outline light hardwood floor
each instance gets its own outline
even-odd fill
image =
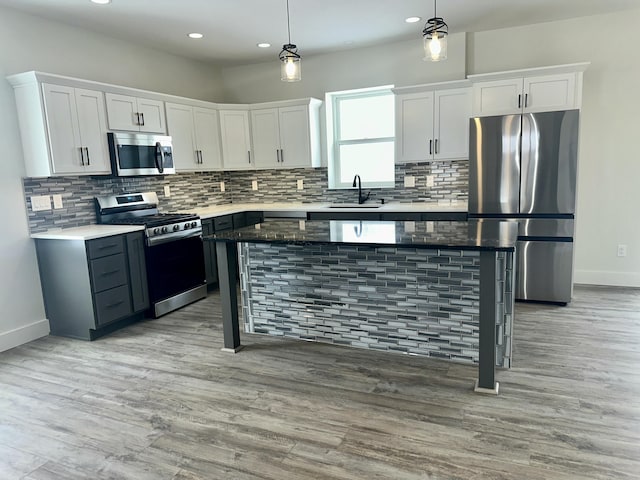
[[[578,287],[570,307],[517,304],[513,369],[499,371],[500,396],[496,398],[472,393],[475,367],[432,360],[243,334],[244,351],[236,355],[222,353],[218,294],[159,319],[144,321],[92,343],[54,337],[45,338],[0,354],[0,480],[119,479],[466,479],[640,479],[640,290]]]

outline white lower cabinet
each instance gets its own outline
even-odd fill
[[[469,87],[435,90],[433,86],[426,85],[421,87],[411,87],[395,89],[396,97],[396,163],[403,163],[445,159],[468,159],[468,128],[471,111],[471,92]],[[460,85],[459,81],[451,85]],[[443,84],[437,86],[443,88]]]
[[[172,139],[174,164],[177,172],[202,171],[213,171],[222,169],[222,160],[220,150],[218,112],[213,109],[204,108],[172,103],[166,103],[167,124],[168,132]]]

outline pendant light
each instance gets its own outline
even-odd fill
[[[281,64],[281,80],[285,82],[295,82],[301,80],[301,57],[297,52],[297,46],[291,43],[289,11],[289,0],[286,1],[287,8],[288,43],[283,45],[282,51],[280,52],[279,57]]]
[[[447,47],[448,25],[444,22],[443,18],[437,16],[437,0],[434,0],[434,17],[428,19],[423,30],[423,41],[425,54],[424,59],[426,61],[439,61],[447,59]]]

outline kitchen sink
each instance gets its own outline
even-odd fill
[[[356,208],[360,209],[363,208],[367,209],[378,208],[382,205],[380,204],[348,204],[344,203],[346,204],[337,204],[329,205],[329,208],[337,208],[352,209]]]

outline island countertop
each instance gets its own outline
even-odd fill
[[[295,244],[335,244],[425,248],[452,248],[470,250],[515,251],[517,237],[517,222],[492,220],[448,221],[367,221],[351,220],[347,221],[329,220],[292,220],[272,219],[259,224],[232,230],[220,232],[203,238],[208,241]]]

